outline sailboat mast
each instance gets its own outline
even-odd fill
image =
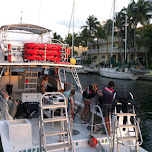
[[[111,58],[113,55],[113,47],[114,33],[114,29],[115,15],[115,1],[117,0],[114,0],[113,7],[113,18],[112,31],[112,39],[111,52]]]
[[[125,25],[125,62],[126,60],[126,56],[127,44],[127,18],[128,18],[126,13],[126,17],[125,20],[126,18]]]
[[[71,58],[73,58],[74,48],[74,18],[75,6],[75,0],[74,0],[73,5],[73,28],[72,41],[72,49]]]

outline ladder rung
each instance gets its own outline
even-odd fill
[[[37,74],[39,72],[27,71],[25,72],[28,73],[33,73]]]
[[[120,125],[120,128],[135,128],[137,126],[133,125],[129,124],[130,125]]]
[[[136,114],[130,113],[118,113],[115,115],[120,116],[136,116]]]
[[[60,149],[67,148],[69,147],[69,144],[67,143],[63,143],[59,144],[50,146],[46,145],[47,152],[48,151],[55,150],[59,149],[58,150]]]
[[[28,77],[26,76],[27,79],[38,79],[36,76],[32,77]]]
[[[68,120],[68,118],[59,116],[56,116],[52,118],[46,118],[42,121],[45,123],[50,122],[55,122]]]
[[[27,84],[38,84],[36,83],[24,83]]]
[[[66,105],[44,105],[43,104],[42,109],[51,109],[62,108],[66,108],[68,106]]]
[[[133,139],[137,140],[138,138],[139,137],[131,136],[126,136],[128,137],[124,137],[120,138],[122,137],[117,137],[117,139],[122,141],[123,140],[135,140]]]
[[[68,134],[68,132],[66,131],[53,131],[49,133],[44,134],[47,136],[52,136],[59,135]]]
[[[24,90],[36,90],[38,88],[24,88]]]

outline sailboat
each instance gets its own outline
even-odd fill
[[[124,65],[124,67],[120,66],[122,67],[114,67],[113,69],[112,64],[113,49],[113,45],[114,31],[114,27],[115,11],[115,0],[114,0],[113,15],[112,33],[112,40],[111,55],[111,63],[110,68],[100,68],[100,75],[105,77],[119,79],[127,79],[134,80],[138,79],[140,75],[142,75],[146,73],[148,73],[148,71],[147,70],[143,70],[132,68],[129,69],[127,65]],[[125,62],[126,60],[126,52],[127,46],[126,48],[127,44],[127,14],[126,16],[125,31]]]

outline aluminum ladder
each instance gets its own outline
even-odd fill
[[[109,151],[111,151],[111,141],[109,136],[108,133],[106,125],[105,120],[103,116],[102,111],[100,107],[101,106],[95,105],[92,110],[92,116],[91,131],[91,136],[93,136],[93,132],[94,120],[94,116],[95,114],[101,118],[102,119],[102,123],[100,124],[103,124],[105,130],[109,143]],[[99,143],[101,142],[98,142],[98,146],[96,146],[96,150],[102,152],[107,152],[107,150]],[[97,112],[97,108],[98,110],[100,112]]]
[[[119,144],[121,144],[128,148],[130,151],[131,152],[139,152],[138,148],[143,142],[142,136],[139,124],[139,120],[136,119],[136,116],[134,106],[135,105],[128,104],[132,106],[132,112],[130,113],[117,113],[117,109],[115,106],[115,110],[114,113],[112,117],[112,121],[113,135],[113,145],[116,139],[117,145],[117,151],[120,152],[120,149]],[[127,117],[127,121],[126,124],[121,123],[123,122],[121,119],[119,123],[119,119],[125,118],[123,117]],[[133,117],[133,123],[130,122],[130,118]],[[121,103],[117,103],[117,105],[121,105]],[[114,152],[114,145],[112,151],[113,152]],[[139,140],[140,137],[140,142]],[[122,118],[119,118],[120,117]]]
[[[37,87],[38,73],[38,68],[30,67],[26,67],[25,70],[25,79],[24,88],[24,92],[36,92],[37,91]]]
[[[75,81],[75,82],[77,86],[80,90],[81,93],[83,93],[82,87],[78,76],[77,72],[75,68],[71,68],[71,72]]]
[[[72,136],[70,126],[67,110],[66,99],[62,93],[56,92],[50,92],[52,93],[47,93],[43,94],[40,103],[41,115],[39,121],[40,140],[40,152],[45,151],[43,152],[48,152],[54,150],[61,150],[63,149],[65,151],[74,152]],[[44,118],[44,111],[47,110],[51,110],[53,113],[55,109],[60,109],[61,111],[60,116],[54,116],[54,115],[50,113],[50,117],[46,118]],[[49,100],[51,101],[54,97],[55,96],[57,101],[58,97],[62,97],[64,101],[65,102],[57,102],[57,104],[52,104],[55,102],[47,102],[47,103],[45,102]],[[51,125],[49,125],[50,129],[49,131],[45,128],[48,123],[56,123],[54,122],[58,123],[57,122],[61,124],[56,126],[60,126],[57,130],[57,127],[52,127],[51,129]],[[52,137],[54,140],[55,136],[59,136],[60,138],[60,140],[53,143],[48,143],[48,138]]]

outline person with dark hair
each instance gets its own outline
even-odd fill
[[[48,75],[45,75],[42,81],[41,85],[41,89],[42,93],[45,93],[47,90],[48,81],[49,77]]]
[[[115,85],[113,81],[110,81],[108,85],[108,87],[104,87],[103,91],[102,92],[103,96],[102,98],[102,102],[103,107],[102,109],[104,118],[105,116],[105,121],[108,133],[110,136],[110,128],[109,119],[109,115],[111,111],[112,107],[113,97],[115,91],[114,88]]]
[[[85,121],[87,121],[87,117],[90,110],[90,102],[91,100],[90,99],[95,97],[97,95],[98,85],[96,84],[92,84],[94,85],[89,85],[85,90],[83,93],[83,99],[85,107],[83,108],[81,113],[80,118],[84,120]]]
[[[53,87],[52,84],[49,83],[49,76],[47,75],[45,75],[42,81],[41,86],[41,91],[42,93],[49,92],[55,92],[53,91],[57,92],[57,87]]]

